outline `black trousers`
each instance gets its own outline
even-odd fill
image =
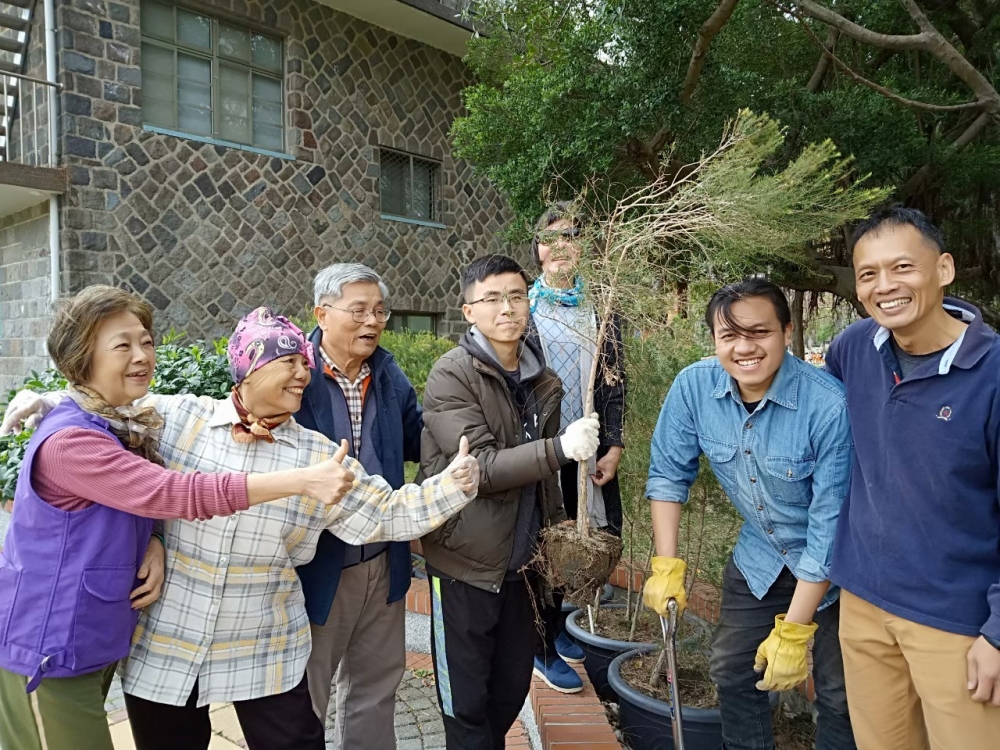
[[[724,571],[720,619],[714,636],[709,675],[718,688],[725,750],[774,750],[775,746],[768,695],[754,687],[761,676],[752,670],[757,649],[773,628],[775,615],[787,612],[798,581],[786,567],[760,601],[753,594],[731,556]],[[816,750],[856,750],[849,714],[839,636],[839,601],[814,614],[814,621],[818,626],[813,646],[813,671],[816,689],[817,729]]]
[[[523,578],[503,583],[497,594],[460,582],[431,575],[432,608],[432,653],[435,665],[437,694],[442,713],[448,750],[503,750],[507,732],[513,724],[529,692],[535,648],[538,637],[531,591]]]
[[[300,683],[288,692],[256,699],[235,702],[234,706],[249,750],[325,750],[325,728],[313,710],[305,675]],[[207,750],[211,739],[211,726],[208,706],[196,707],[198,689],[197,682],[185,706],[167,705],[125,694],[125,700],[136,750]]]

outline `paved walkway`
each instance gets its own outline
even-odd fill
[[[432,663],[429,655],[407,652],[407,669],[397,694],[395,717],[395,730],[398,750],[442,750],[445,746],[443,725],[437,704]],[[214,735],[209,750],[237,750],[246,746],[234,709],[230,704],[212,705],[210,713]],[[109,721],[116,750],[134,750],[119,684],[117,678],[108,699]],[[519,720],[508,734],[507,745],[508,750],[529,750],[530,743]],[[333,700],[327,724],[327,750],[337,750],[333,741]]]

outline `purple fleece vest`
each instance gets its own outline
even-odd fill
[[[154,521],[98,504],[72,513],[58,509],[38,497],[31,484],[33,458],[40,445],[57,431],[71,427],[109,431],[106,420],[83,411],[74,401],[68,399],[46,416],[30,440],[21,467],[11,523],[0,558],[0,668],[28,677],[27,693],[35,690],[42,678],[69,677],[97,671],[127,656],[139,613],[130,607],[129,594],[137,584],[136,574],[151,536]]]

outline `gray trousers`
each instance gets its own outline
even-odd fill
[[[307,667],[309,689],[315,712],[325,724],[328,713],[332,682],[336,674],[335,732],[336,746],[341,750],[393,750],[396,746],[394,724],[395,695],[405,669],[405,599],[387,606],[390,580],[388,552],[344,570],[327,621],[323,626],[311,625],[312,651]]]

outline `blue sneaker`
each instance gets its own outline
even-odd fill
[[[582,663],[585,658],[585,653],[579,645],[572,641],[565,631],[557,637],[555,644],[557,653],[566,663]]]
[[[537,655],[534,659],[534,674],[538,675],[550,688],[563,693],[574,693],[582,691],[583,687],[582,681],[578,674],[560,658],[556,657],[547,665]]]

